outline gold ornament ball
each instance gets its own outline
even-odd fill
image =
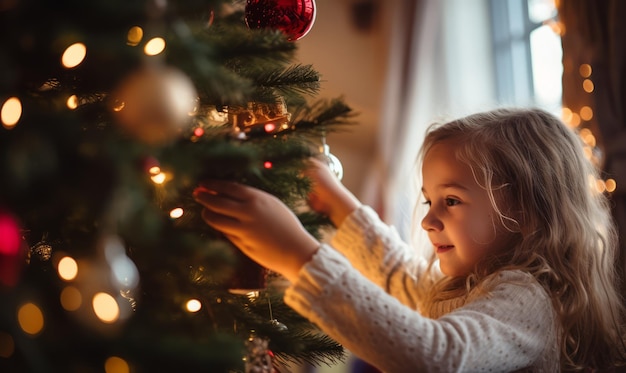
[[[150,145],[164,145],[173,141],[181,135],[182,131],[190,127],[192,122],[191,117],[195,109],[197,96],[196,90],[189,77],[176,68],[147,66],[135,72],[125,79],[118,88],[113,96],[113,109],[117,116],[119,124],[124,131],[132,137]]]

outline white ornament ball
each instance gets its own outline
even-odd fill
[[[180,136],[183,130],[188,129],[192,123],[191,117],[195,109],[197,97],[196,89],[188,76],[178,69],[171,67],[146,66],[137,71],[124,80],[113,95],[113,109],[116,113],[119,124],[125,132],[134,138],[150,145],[164,145],[173,141]]]
[[[341,162],[336,156],[331,153],[327,153],[329,154],[326,154],[328,165],[331,171],[335,174],[338,179],[338,180],[342,180],[344,173],[343,167]]]

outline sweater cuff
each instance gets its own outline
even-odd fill
[[[370,207],[365,205],[364,205],[362,205],[348,216],[337,230],[331,240],[331,245],[334,247],[344,247],[353,245],[356,242],[362,241],[367,242],[373,240],[377,225],[382,224],[382,223],[377,213]]]

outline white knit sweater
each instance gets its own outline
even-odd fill
[[[399,237],[395,229],[384,224],[370,207],[363,206],[348,217],[337,231],[329,245],[324,244],[301,271],[297,280],[285,290],[285,302],[359,357],[387,373],[430,372],[556,372],[559,368],[559,352],[554,311],[548,295],[532,276],[520,271],[505,271],[500,277],[501,281],[487,294],[473,294],[444,304],[440,317],[433,319],[425,317],[415,310],[414,277],[410,274],[420,270],[412,251]]]

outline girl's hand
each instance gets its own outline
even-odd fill
[[[312,180],[312,190],[308,197],[308,203],[312,209],[329,217],[335,226],[340,226],[344,219],[351,213],[361,205],[360,201],[346,188],[323,161],[312,157],[310,161],[311,165],[304,174]]]
[[[232,182],[222,181],[209,181],[194,190],[193,195],[196,201],[205,207],[202,212],[202,218],[208,225],[221,232],[246,255],[261,265],[284,276],[291,281],[295,280],[301,267],[308,262],[319,247],[319,242],[305,230],[294,213],[277,198],[270,194],[255,188]]]

